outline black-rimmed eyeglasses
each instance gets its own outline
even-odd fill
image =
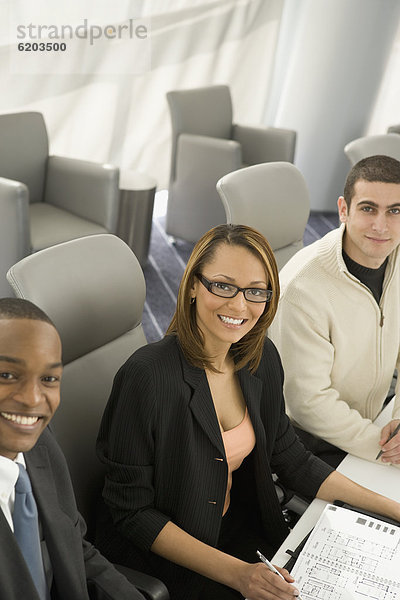
[[[244,297],[248,301],[257,303],[270,302],[273,293],[272,290],[260,288],[241,288],[235,285],[222,282],[210,281],[201,274],[197,273],[196,276],[209,292],[217,296],[227,298],[234,298],[239,292],[243,292]]]

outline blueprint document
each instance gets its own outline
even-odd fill
[[[302,600],[400,600],[400,527],[395,526],[357,512],[328,504],[307,541],[291,573],[295,578],[295,584],[298,588]]]

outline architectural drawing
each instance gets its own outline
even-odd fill
[[[328,505],[325,509],[309,538],[292,572],[303,600],[400,600],[400,528],[377,519],[344,508]]]

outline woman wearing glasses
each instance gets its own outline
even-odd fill
[[[164,339],[135,352],[117,374],[99,434],[98,453],[108,470],[103,494],[106,505],[99,528],[101,549],[111,560],[148,572],[166,582],[172,600],[217,600],[247,598],[254,600],[274,598],[289,600],[298,594],[295,583],[286,570],[281,569],[282,579],[257,560],[257,548],[269,559],[289,533],[274,488],[272,473],[276,473],[285,485],[303,495],[315,495],[330,502],[337,498],[400,518],[400,506],[358,486],[306,451],[295,434],[286,415],[282,392],[283,374],[277,350],[265,335],[276,311],[279,295],[277,267],[269,244],[261,234],[247,226],[221,225],[207,232],[195,246],[181,281],[175,314]]]

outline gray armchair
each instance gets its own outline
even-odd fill
[[[400,136],[396,133],[390,133],[386,134],[361,137],[350,142],[345,146],[344,151],[352,166],[358,162],[358,161],[369,156],[378,155],[386,155],[400,160]]]
[[[115,232],[119,208],[118,169],[109,165],[103,165],[85,161],[48,155],[48,137],[43,116],[35,111],[0,115],[0,212],[3,221],[10,211],[5,207],[14,201],[19,205],[12,219],[3,226],[7,228],[7,246],[3,237],[0,242],[0,294],[5,286],[4,275],[9,265],[23,257],[19,254],[5,259],[15,245],[26,254],[72,239],[93,234]]]
[[[61,403],[52,421],[52,428],[67,460],[78,506],[88,525],[88,539],[94,539],[96,506],[101,494],[104,478],[104,467],[96,457],[95,446],[101,419],[117,370],[135,350],[146,343],[141,321],[145,295],[145,283],[142,269],[130,248],[116,236],[103,234],[74,240],[48,248],[26,257],[10,269],[7,276],[17,296],[28,299],[38,305],[53,319],[62,339],[64,369],[61,388]],[[117,566],[150,600],[168,600],[169,596],[166,587],[157,579]]]
[[[302,174],[295,166],[287,162],[275,162],[251,166],[228,174],[219,180],[217,184],[217,190],[221,198],[225,211],[225,217],[224,222],[252,226],[263,234],[269,242],[273,250],[279,269],[303,246],[303,236],[310,212],[309,197],[307,186]]]
[[[174,91],[167,94],[172,124],[172,144],[171,167],[166,225],[167,234],[194,243],[210,228],[225,221],[224,209],[215,189],[216,182],[225,174],[245,166],[270,161],[293,161],[296,139],[296,132],[284,129],[251,127],[234,124],[232,120],[232,102],[229,88],[225,85]]]
[[[66,456],[74,485],[78,506],[91,527],[91,510],[102,484],[103,468],[95,453],[95,444],[100,422],[116,372],[134,350],[146,343],[141,321],[145,295],[145,283],[142,270],[134,254],[126,244],[114,235],[102,234],[74,240],[48,248],[26,257],[9,270],[7,277],[16,295],[30,300],[42,308],[54,321],[62,340],[64,369],[61,392],[61,403],[52,422],[53,429]]]

